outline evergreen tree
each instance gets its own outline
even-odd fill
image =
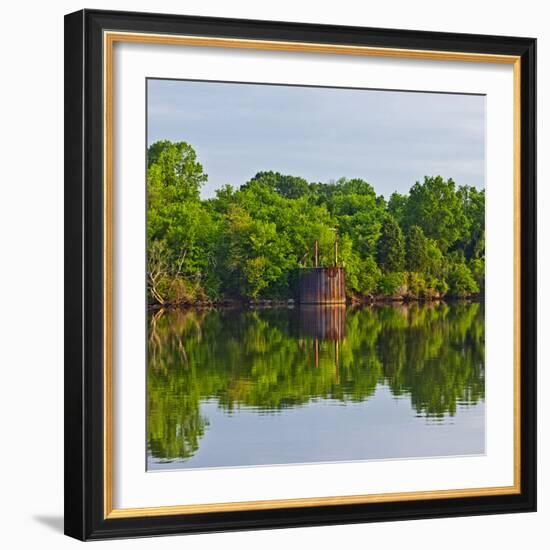
[[[405,241],[403,234],[399,225],[393,216],[387,215],[382,226],[380,237],[377,244],[377,257],[379,266],[386,272],[396,272],[403,271],[405,264]]]
[[[409,231],[407,242],[407,265],[409,270],[415,272],[426,272],[428,269],[429,260],[428,253],[428,240],[424,234],[423,230],[418,225],[412,225]]]

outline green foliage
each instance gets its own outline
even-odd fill
[[[381,295],[386,296],[395,296],[400,292],[404,285],[406,281],[406,277],[404,273],[400,272],[389,272],[382,275],[379,281],[378,289]]]
[[[388,202],[388,211],[402,226],[406,210],[408,197],[404,195],[395,192],[390,196],[390,200]]]
[[[435,177],[425,177],[423,184],[417,183],[411,188],[404,212],[403,223],[407,229],[413,225],[418,225],[427,237],[435,239],[443,253],[447,252],[456,242],[466,237],[470,230],[470,222],[464,210],[463,202],[452,178],[446,181],[440,176]]]
[[[250,182],[260,182],[268,186],[277,192],[280,196],[291,199],[295,199],[300,197],[309,193],[309,184],[305,179],[298,177],[287,175],[283,175],[277,172],[258,172]]]
[[[215,261],[219,232],[219,222],[199,197],[201,187],[207,179],[192,147],[184,142],[174,143],[162,141],[152,145],[148,152],[147,189],[148,193],[147,228],[148,256],[148,286],[150,295],[157,301],[182,303],[217,295],[219,285],[212,268]]]
[[[383,223],[380,236],[377,247],[377,258],[379,266],[386,272],[401,271],[405,268],[405,240],[401,229],[393,216],[387,215]]]
[[[479,288],[480,292],[484,292],[485,286],[485,257],[481,258],[475,258],[470,261],[470,270],[476,283]]]
[[[438,277],[442,277],[444,273],[445,263],[445,259],[443,254],[434,239],[428,239],[426,250],[427,258],[426,273],[432,276]]]
[[[462,208],[468,221],[468,230],[462,239],[460,245],[467,259],[484,257],[485,253],[485,190],[478,190],[474,187],[463,186],[458,189],[458,194],[462,202]]]
[[[428,293],[428,284],[423,274],[418,272],[414,272],[410,271],[412,272],[408,272],[407,279],[407,284],[408,292],[410,297],[419,298],[423,298],[427,297]]]
[[[350,295],[375,295],[382,275],[382,273],[375,260],[370,256],[362,260],[357,254],[353,255],[345,256],[350,259],[345,262],[346,270],[346,284]]]
[[[359,179],[348,180],[343,178],[332,184],[316,184],[318,202],[325,205],[327,209],[335,219],[340,234],[349,236],[352,240],[354,249],[364,258],[376,254],[376,245],[380,235],[383,220],[385,216],[385,205],[383,199],[377,197],[372,186],[363,180]]]
[[[175,200],[183,200],[187,198],[199,199],[200,188],[207,180],[207,176],[203,171],[202,165],[198,163],[194,149],[188,144],[184,142],[159,141],[149,147],[147,159],[148,163],[148,172],[147,177],[150,187],[160,186],[166,188],[166,197]]]
[[[441,296],[443,296],[447,294],[449,290],[449,286],[447,282],[446,281],[442,279],[438,280],[436,279],[434,284],[433,287]]]
[[[448,278],[449,290],[452,295],[459,297],[465,297],[471,294],[479,292],[479,287],[474,278],[471,271],[465,263],[457,263],[452,265],[449,271]]]
[[[410,271],[423,272],[427,272],[430,266],[428,251],[429,241],[425,236],[423,231],[418,225],[412,225],[409,230],[407,242],[407,266]]]
[[[346,292],[350,298],[377,294],[391,295],[406,282],[411,288],[409,297],[431,297],[447,293],[463,296],[483,289],[485,244],[484,227],[484,192],[471,187],[456,187],[453,181],[432,177],[414,185],[408,195],[393,193],[388,202],[376,194],[371,184],[359,178],[339,180],[327,183],[310,183],[302,178],[270,171],[260,172],[237,189],[228,185],[217,190],[215,198],[200,200],[200,189],[208,179],[193,148],[185,142],[158,141],[148,149],[147,188],[148,297],[153,302],[180,304],[222,299],[288,298],[293,296],[292,285],[300,268],[313,267],[313,244],[318,241],[320,266],[333,265],[335,238],[339,239],[339,263],[346,269]],[[406,270],[412,274],[398,282],[395,274]]]

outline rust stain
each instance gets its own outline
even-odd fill
[[[346,299],[345,294],[345,273],[343,267],[331,267],[314,268],[302,271],[300,275],[299,288],[299,302],[303,304],[345,304]]]

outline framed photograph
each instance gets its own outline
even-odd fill
[[[81,540],[532,511],[536,509],[536,452],[535,39],[86,10],[65,17],[65,442],[65,530]]]

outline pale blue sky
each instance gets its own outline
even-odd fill
[[[228,183],[238,188],[258,172],[270,170],[303,177],[309,181],[327,182],[341,177],[365,179],[373,185],[377,193],[388,196],[394,191],[404,193],[425,175],[441,175],[445,178],[451,177],[460,185],[485,186],[485,96],[268,85],[162,80],[148,80],[148,144],[163,139],[188,142],[194,147],[209,179],[202,191],[203,198],[214,196],[214,190]]]

